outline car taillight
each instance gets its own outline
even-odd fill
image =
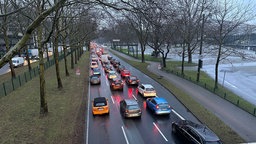
[[[170,104],[168,107],[169,108],[171,108]]]
[[[129,82],[132,82],[132,80],[129,80]]]
[[[159,107],[160,106],[156,105],[156,109],[159,109]]]

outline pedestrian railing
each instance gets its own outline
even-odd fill
[[[0,84],[0,98],[7,95],[12,92],[26,83],[39,75],[39,66],[35,67],[31,69],[33,70],[27,71],[17,76],[15,77],[17,78],[11,78],[11,79],[4,82]],[[49,68],[55,64],[55,60],[54,58],[44,63],[44,68],[45,70]],[[64,59],[64,54],[61,54],[58,59],[60,60]],[[71,52],[68,52],[67,56],[71,54]]]

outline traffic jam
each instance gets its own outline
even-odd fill
[[[90,88],[88,104],[87,139],[86,143],[124,143],[128,144],[133,143],[175,143],[179,144],[186,143],[218,144],[222,143],[218,136],[206,126],[202,124],[185,108],[178,101],[171,97],[167,97],[168,93],[163,87],[133,67],[114,56],[107,50],[103,48],[95,48],[91,50],[90,60],[90,76],[89,78]],[[182,111],[181,114],[185,113],[185,118],[176,111]]]

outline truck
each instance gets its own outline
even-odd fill
[[[12,59],[12,63],[15,68],[18,67],[25,65],[24,64],[24,58],[22,57],[15,57],[13,58]]]
[[[103,63],[104,62],[108,62],[108,55],[101,55],[101,62]]]

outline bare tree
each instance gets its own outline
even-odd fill
[[[220,61],[224,59],[230,52],[230,50],[225,48],[225,50],[223,47],[225,40],[229,34],[241,25],[255,17],[255,15],[252,10],[252,5],[249,4],[239,3],[239,1],[233,0],[225,0],[221,2],[215,2],[215,8],[213,13],[212,14],[213,16],[211,30],[213,30],[211,33],[213,39],[218,48],[217,57],[215,67],[215,89],[218,88],[218,75],[219,69],[218,71]]]

